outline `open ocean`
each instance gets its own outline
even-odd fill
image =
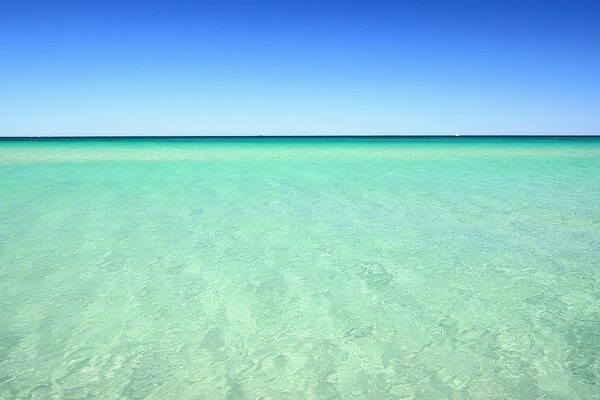
[[[116,139],[0,140],[0,399],[504,399],[600,399],[600,138],[460,138]]]

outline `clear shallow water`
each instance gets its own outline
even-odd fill
[[[600,140],[496,139],[460,139],[433,140],[349,139],[0,141],[0,398],[295,399],[600,399]]]

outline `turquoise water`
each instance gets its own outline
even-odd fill
[[[0,399],[12,399],[598,399],[600,391],[600,139],[451,139],[272,139],[0,141]]]

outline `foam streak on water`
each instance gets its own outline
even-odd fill
[[[600,392],[600,139],[457,139],[273,139],[0,141],[0,399],[119,399],[594,399]]]

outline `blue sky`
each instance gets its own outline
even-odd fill
[[[334,1],[44,1],[0,0],[0,135],[162,135],[297,134],[439,134],[459,132],[466,134],[600,134],[600,3],[592,1]]]

